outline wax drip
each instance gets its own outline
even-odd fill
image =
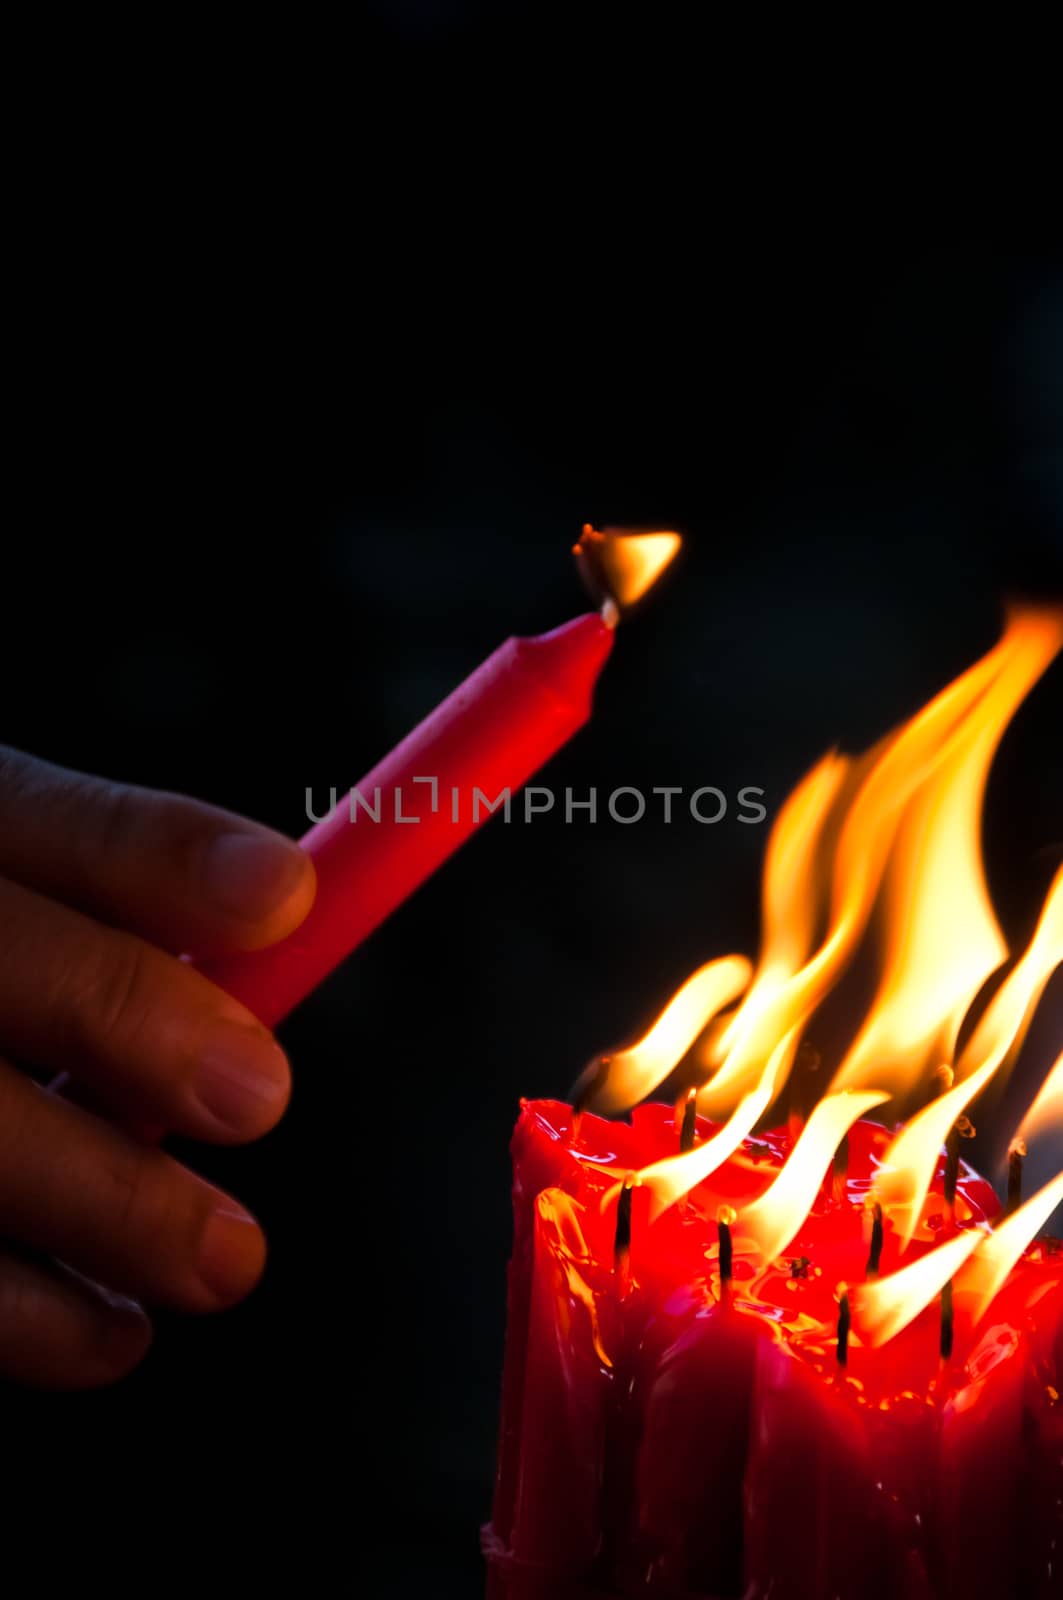
[[[687,1153],[695,1147],[696,1137],[697,1089],[692,1087],[688,1092],[684,1106],[679,1143],[681,1153]]]

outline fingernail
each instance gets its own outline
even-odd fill
[[[263,916],[283,906],[301,882],[306,872],[307,859],[296,844],[266,832],[230,832],[213,839],[205,852],[204,879],[206,892],[219,909],[229,914],[247,918]]]
[[[234,1202],[226,1202],[215,1209],[209,1218],[201,1240],[197,1266],[200,1282],[219,1303],[232,1304],[247,1294],[260,1277],[265,1261],[265,1241],[256,1221]]]
[[[288,1064],[284,1053],[265,1030],[223,1021],[216,1023],[211,1043],[199,1062],[193,1088],[197,1099],[210,1116],[232,1132],[249,1135],[264,1131],[274,1124],[287,1101],[290,1083]]]

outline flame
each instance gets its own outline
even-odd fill
[[[996,659],[994,671],[964,720],[944,738],[930,774],[909,803],[897,832],[883,884],[886,955],[881,983],[865,1024],[837,1074],[835,1087],[888,1087],[895,1093],[915,1087],[936,1064],[951,1061],[962,1019],[985,980],[1006,958],[1007,949],[995,918],[983,872],[980,847],[981,807],[990,764],[1009,720],[1063,642],[1059,620],[1041,613],[1020,614],[1010,625],[1000,646],[985,661]]]
[[[686,981],[648,1031],[636,1044],[591,1063],[583,1077],[591,1086],[581,1100],[584,1107],[606,1116],[622,1113],[652,1092],[682,1059],[710,1019],[731,1002],[748,986],[752,964],[743,956],[728,956],[706,963]]]
[[[981,1239],[977,1250],[961,1276],[958,1286],[972,1294],[972,1318],[976,1323],[985,1312],[1027,1246],[1063,1200],[1063,1172],[1054,1178],[987,1236]]]
[[[973,863],[979,887],[972,894],[962,889],[966,917],[974,916],[976,960],[965,962],[961,980],[950,983],[945,1027],[938,1023],[934,1034],[949,1036],[984,977],[987,959],[997,965],[1005,953],[983,891],[978,847],[977,809],[990,759],[1012,712],[1063,642],[1063,614],[1023,611],[1013,616],[999,644],[857,765],[855,795],[836,790],[837,804],[848,801],[832,851],[830,903],[826,936],[814,956],[791,974],[756,972],[748,999],[740,1008],[715,1054],[726,1053],[713,1080],[699,1094],[699,1107],[712,1116],[742,1094],[783,1032],[801,1028],[844,971],[867,925],[879,887],[890,864],[888,902],[895,914],[888,921],[893,953],[870,1020],[834,1087],[878,1088],[869,1075],[889,1072],[877,1034],[890,1032],[875,1017],[883,1011],[900,1016],[911,1005],[912,975],[922,972],[909,953],[910,934],[904,908],[925,903],[918,876],[920,828],[931,824],[936,844],[962,872]],[[920,934],[919,951],[934,947],[929,930]],[[955,827],[962,829],[963,849],[950,842]],[[918,1058],[907,1070],[916,1079],[924,1060]],[[829,834],[830,813],[819,824]],[[890,863],[896,841],[899,866]]]
[[[1063,1125],[1063,1053],[1061,1053],[1023,1119],[1018,1131],[1018,1137],[1028,1141],[1035,1133],[1053,1131]]]
[[[974,1070],[979,1063],[990,1057],[1001,1062],[1011,1053],[1027,1027],[1033,1011],[1053,971],[1063,960],[1063,870],[1062,866],[1055,876],[1036,928],[1026,951],[996,993],[960,1055],[956,1070],[961,1077]]]
[[[900,1229],[904,1243],[910,1239],[935,1170],[940,1150],[950,1129],[1001,1066],[1024,1029],[1033,1008],[1055,967],[1063,960],[1063,868],[1057,874],[1028,948],[996,993],[960,1055],[957,1067],[958,1082],[911,1120],[886,1153],[879,1185],[883,1199],[901,1208],[905,1220]]]
[[[611,603],[622,611],[629,608],[645,595],[678,553],[681,543],[680,535],[673,531],[643,531],[618,528],[595,529],[586,523],[574,551],[581,577],[593,598],[600,603]]]
[[[840,1143],[854,1123],[868,1111],[888,1099],[884,1092],[843,1090],[828,1095],[814,1108],[794,1148],[778,1176],[758,1199],[743,1211],[740,1221],[740,1233],[750,1236],[769,1260],[781,1255],[800,1231],[821,1186],[825,1171]]]
[[[653,1163],[640,1171],[639,1177],[650,1192],[649,1217],[654,1221],[692,1188],[710,1176],[735,1152],[770,1105],[776,1093],[784,1062],[790,1058],[795,1042],[792,1035],[787,1035],[779,1043],[766,1065],[757,1084],[740,1102],[726,1124],[719,1132],[687,1152]],[[618,1194],[620,1186],[615,1186],[604,1199],[603,1206]]]
[[[984,1087],[1009,1066],[1051,973],[1063,958],[1063,868],[1055,877],[1031,939],[968,1031],[963,1026],[986,981],[1010,959],[986,883],[980,848],[981,815],[990,767],[1010,719],[1063,644],[1063,611],[1024,607],[1011,612],[999,642],[908,721],[858,759],[830,752],[804,777],[781,810],[769,837],[763,878],[761,947],[755,966],[739,955],[710,961],[691,975],[640,1041],[597,1064],[586,1103],[608,1114],[623,1112],[648,1095],[689,1052],[712,1075],[697,1091],[698,1110],[725,1123],[709,1140],[642,1170],[653,1220],[733,1155],[782,1090],[805,1031],[872,929],[880,936],[874,996],[823,1098],[773,1184],[739,1217],[739,1227],[769,1259],[786,1250],[814,1203],[832,1152],[858,1116],[899,1096],[927,1099],[938,1079],[945,1086],[894,1139],[876,1176],[876,1192],[902,1239],[911,1239],[947,1135]],[[854,1328],[870,1343],[881,1343],[901,1330],[962,1267],[973,1294],[989,1299],[1063,1194],[1061,1176],[988,1236],[969,1229],[893,1275],[854,1291]],[[597,590],[623,602],[636,598],[675,554],[679,536],[586,530],[578,548],[582,568]],[[1021,1134],[1063,1123],[1063,1055],[1022,1121]]]
[[[896,1336],[934,1299],[970,1256],[982,1236],[973,1229],[959,1234],[926,1255],[884,1278],[857,1287],[850,1291],[854,1325],[863,1343],[877,1346]]]

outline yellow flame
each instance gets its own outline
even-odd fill
[[[961,1053],[957,1065],[958,1076],[965,1077],[987,1059],[1001,1061],[1010,1054],[1024,1032],[1043,991],[1054,970],[1063,960],[1063,868],[1059,869],[1053,881],[1036,928],[1026,951],[997,991]]]
[[[816,1109],[779,1177],[740,1219],[740,1228],[770,1257],[786,1249],[812,1204],[832,1149],[859,1115],[895,1096],[929,1089],[937,1073],[945,1088],[893,1141],[876,1179],[877,1194],[904,1238],[911,1238],[947,1134],[977,1095],[1014,1055],[1038,998],[1063,954],[1063,870],[1056,876],[1029,947],[997,988],[960,1051],[956,1046],[971,1005],[1008,956],[987,888],[980,849],[981,812],[990,765],[1012,715],[1063,644],[1063,612],[1025,607],[1011,612],[999,643],[905,724],[856,761],[831,752],[806,775],[782,809],[769,837],[763,878],[761,948],[755,968],[738,955],[710,962],[690,977],[640,1041],[613,1056],[593,1103],[610,1114],[625,1110],[652,1091],[690,1050],[713,1075],[697,1092],[698,1110],[726,1122],[711,1139],[643,1170],[653,1218],[710,1175],[737,1149],[780,1092],[807,1024],[844,973],[872,925],[882,936],[875,994],[822,1104]],[[979,1236],[966,1232],[904,1270],[857,1291],[869,1339],[880,1343],[909,1322],[966,1259]],[[647,535],[643,551],[619,532],[584,530],[582,562],[599,583],[626,566],[635,588],[675,553],[676,535]],[[1021,1125],[1023,1133],[1063,1120],[1063,1056]],[[1013,1250],[1022,1230],[1010,1218],[979,1260],[980,1282]],[[1024,1227],[1039,1212],[1023,1207]]]
[[[899,1231],[905,1244],[912,1236],[944,1142],[950,1129],[999,1069],[1020,1034],[1054,967],[1063,959],[1063,869],[1057,875],[1028,948],[994,996],[959,1057],[957,1083],[908,1122],[885,1154],[879,1185],[882,1197],[901,1211]]]
[[[1058,619],[1032,612],[1015,618],[998,653],[998,669],[963,722],[942,742],[933,771],[910,801],[898,829],[883,883],[886,956],[880,986],[864,1026],[837,1074],[835,1087],[887,1086],[895,1093],[912,1088],[939,1062],[951,1060],[962,1019],[985,980],[1008,954],[994,914],[983,872],[980,844],[981,807],[990,764],[1009,721],[1062,643]]]
[[[719,1132],[687,1152],[654,1163],[641,1170],[639,1176],[650,1191],[649,1216],[653,1221],[697,1184],[705,1180],[735,1152],[771,1103],[777,1090],[782,1065],[794,1047],[794,1039],[788,1035],[781,1040],[768,1062],[757,1085],[739,1103],[729,1120]],[[603,1206],[618,1192],[618,1186],[606,1196]]]
[[[753,967],[745,957],[734,955],[713,960],[699,969],[686,981],[648,1031],[636,1044],[606,1057],[607,1069],[593,1092],[586,1097],[585,1107],[606,1116],[622,1113],[650,1094],[684,1056],[708,1022],[747,987]]]
[[[730,1050],[715,1076],[699,1095],[699,1107],[712,1116],[744,1091],[783,1032],[800,1029],[840,977],[866,927],[893,843],[908,805],[942,764],[942,756],[1014,656],[1034,656],[1047,666],[1050,639],[1063,643],[1063,613],[1054,619],[1054,634],[1042,613],[1022,613],[1013,620],[999,645],[938,695],[925,709],[871,753],[859,770],[859,785],[842,820],[833,854],[831,900],[828,927],[823,943],[809,961],[789,976],[776,978],[766,998],[755,974],[750,993],[758,998],[741,1005],[721,1045]],[[872,1087],[878,1084],[842,1079],[836,1087]],[[1028,633],[1040,647],[1037,652],[1026,642]]]
[[[854,1327],[863,1343],[877,1346],[896,1336],[929,1304],[966,1261],[982,1237],[977,1231],[971,1230],[960,1234],[909,1265],[886,1277],[854,1288],[850,1293]]]
[[[1035,1135],[1055,1130],[1063,1125],[1063,1053],[1061,1053],[1023,1119],[1017,1135],[1027,1141]]]
[[[815,1200],[827,1169],[841,1141],[855,1122],[868,1111],[888,1099],[884,1092],[843,1090],[827,1096],[814,1108],[794,1148],[778,1176],[759,1198],[743,1210],[740,1220],[740,1233],[752,1238],[768,1260],[782,1253],[799,1232]]]
[[[682,540],[675,531],[643,531],[618,528],[595,529],[587,523],[574,550],[581,576],[594,597],[600,601],[611,601],[622,610],[631,606],[645,595],[678,553]]]
[[[957,1286],[972,1294],[972,1317],[975,1322],[983,1315],[1027,1246],[1063,1200],[1063,1172],[1054,1178],[1003,1222],[988,1236],[982,1237],[977,1250],[965,1267]]]
[[[956,1084],[913,1117],[893,1141],[886,1152],[876,1179],[876,1185],[881,1201],[889,1207],[904,1246],[909,1242],[918,1224],[922,1206],[930,1187],[941,1151],[950,1131],[980,1090],[987,1084],[1000,1062],[993,1058],[968,1079]]]

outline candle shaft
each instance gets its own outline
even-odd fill
[[[513,794],[588,720],[595,680],[610,652],[613,634],[597,614],[587,614],[544,636],[508,639],[357,785],[353,796],[348,795],[301,840],[317,870],[317,896],[307,919],[291,936],[266,950],[202,962],[201,970],[271,1027],[281,1020],[381,923],[489,817],[503,793]]]

